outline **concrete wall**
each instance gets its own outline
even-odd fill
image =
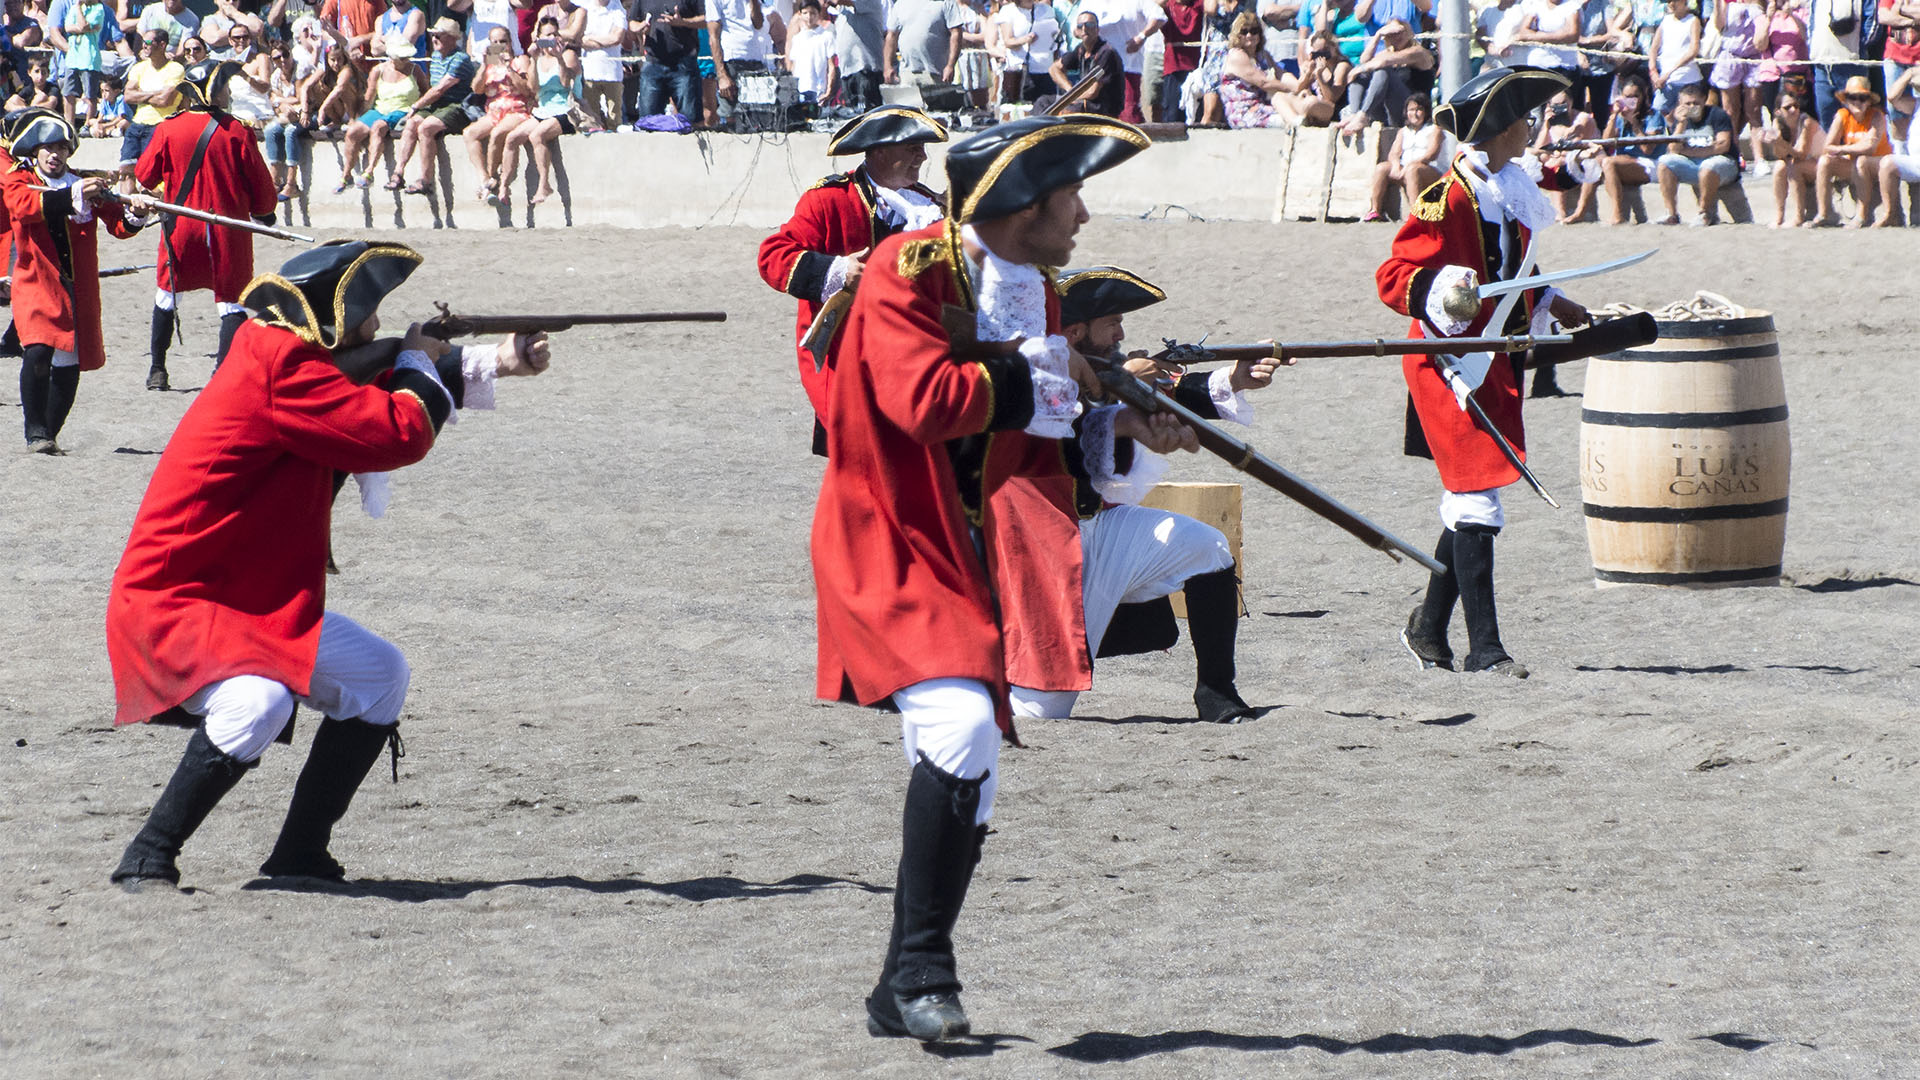
[[[386,168],[377,169],[374,187],[332,194],[342,170],[336,143],[310,143],[308,195],[285,217],[291,226],[346,230],[401,228],[561,227],[574,224],[637,227],[723,225],[776,226],[788,219],[797,196],[819,177],[855,162],[825,156],[827,136],[813,133],[778,135],[611,133],[563,138],[555,157],[556,199],[536,208],[527,204],[533,188],[530,168],[509,209],[494,208],[474,198],[477,180],[458,139],[442,150],[439,190],[427,198],[383,190]],[[1121,168],[1095,178],[1085,189],[1090,211],[1105,216],[1191,215],[1210,220],[1264,221],[1354,219],[1366,210],[1371,170],[1381,153],[1378,128],[1349,141],[1326,128],[1294,130],[1191,130],[1186,138],[1162,142]],[[86,140],[75,163],[84,168],[110,168],[117,156],[118,140]],[[1770,180],[1748,179],[1754,214],[1772,220]],[[941,187],[942,147],[933,146],[927,174],[932,186]],[[1692,213],[1692,201],[1683,195],[1683,213]],[[1658,210],[1657,192],[1645,194]]]

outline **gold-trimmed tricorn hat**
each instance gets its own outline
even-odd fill
[[[44,108],[28,108],[7,115],[0,123],[0,143],[4,145],[9,156],[20,162],[29,162],[34,151],[43,146],[64,143],[71,153],[78,145],[78,135],[74,126],[58,113]]]
[[[1473,143],[1492,138],[1551,99],[1555,94],[1571,88],[1571,82],[1565,75],[1546,69],[1515,66],[1485,71],[1466,82],[1433,113],[1434,122],[1464,142]]]
[[[277,273],[258,275],[242,293],[239,303],[261,321],[288,329],[310,342],[332,350],[343,334],[359,326],[375,313],[383,299],[405,282],[424,257],[400,243],[334,240],[298,254],[284,263]]]
[[[1109,315],[1121,315],[1145,308],[1165,299],[1165,292],[1129,270],[1111,265],[1063,271],[1055,285],[1061,298],[1060,317],[1062,325],[1083,323]]]
[[[1035,116],[1000,124],[955,144],[945,155],[949,183],[948,204],[955,224],[1002,217],[1036,203],[1052,192],[1119,165],[1150,145],[1149,137],[1137,128],[1118,120],[1092,114],[1075,114],[1063,116]]]
[[[947,129],[923,111],[907,106],[888,105],[876,108],[855,117],[841,126],[830,139],[827,149],[828,156],[839,156],[860,153],[885,145],[944,142],[948,139]]]
[[[215,92],[244,70],[243,65],[233,60],[205,60],[187,69],[178,87],[186,110],[207,111],[213,109],[212,100]]]

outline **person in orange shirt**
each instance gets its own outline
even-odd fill
[[[1867,77],[1858,75],[1850,77],[1835,97],[1844,107],[1836,114],[1829,129],[1827,147],[1817,166],[1816,183],[1820,205],[1820,217],[1806,226],[1835,227],[1842,223],[1833,206],[1833,188],[1838,181],[1850,181],[1861,211],[1858,217],[1847,223],[1851,229],[1869,225],[1881,198],[1877,183],[1879,160],[1892,152],[1887,133],[1887,117]]]

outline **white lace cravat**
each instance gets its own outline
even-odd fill
[[[1034,419],[1025,430],[1038,437],[1062,439],[1072,436],[1072,420],[1079,415],[1078,387],[1068,374],[1069,347],[1063,336],[1046,334],[1047,280],[1037,268],[1004,260],[987,247],[970,225],[962,228],[963,237],[983,252],[977,276],[976,338],[983,343],[1019,342],[1019,352],[1030,364],[1035,402]]]
[[[1535,233],[1557,221],[1557,211],[1539,185],[1543,172],[1537,159],[1528,154],[1507,163],[1497,174],[1490,171],[1487,153],[1469,146],[1461,151],[1461,158],[1467,166],[1463,171],[1473,188],[1484,218],[1497,226],[1507,220],[1515,221]]]

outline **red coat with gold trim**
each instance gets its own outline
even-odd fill
[[[408,390],[389,393],[382,385],[355,386],[334,364],[328,352],[286,330],[249,319],[237,332],[227,359],[192,404],[167,443],[143,498],[109,595],[105,634],[116,687],[116,724],[143,722],[180,703],[209,683],[239,675],[261,675],[307,695],[317,649],[323,607],[334,474],[398,469],[421,459],[432,446],[436,432],[420,396]]]
[[[766,284],[799,300],[795,335],[800,379],[817,416],[824,421],[830,376],[835,362],[830,347],[826,365],[817,368],[813,357],[797,346],[819,312],[828,269],[834,258],[865,252],[893,233],[893,228],[875,214],[876,197],[863,167],[852,172],[825,177],[801,196],[791,220],[763,241],[758,254],[758,270]],[[844,321],[834,344],[847,339]],[[933,192],[915,184],[914,189],[932,199]]]
[[[1390,308],[1413,319],[1410,337],[1434,337],[1423,318],[1430,284],[1439,268],[1452,264],[1473,268],[1483,283],[1503,279],[1500,229],[1513,230],[1515,259],[1530,240],[1530,231],[1516,222],[1497,227],[1483,219],[1471,187],[1456,167],[1423,192],[1395,238],[1389,255],[1375,275],[1380,297]],[[1446,489],[1459,492],[1500,488],[1521,478],[1490,436],[1479,429],[1426,356],[1406,356],[1402,364],[1410,395],[1407,453],[1434,459]],[[1524,461],[1520,356],[1498,354],[1474,397]],[[1538,292],[1534,289],[1515,304],[1506,329],[1487,327],[1497,300],[1486,299],[1464,335],[1525,333]]]
[[[963,260],[953,252],[941,223],[882,241],[870,259],[844,330],[824,425],[832,448],[816,509],[811,542],[818,608],[818,696],[874,704],[908,685],[938,677],[970,678],[996,689],[1003,728],[1009,729],[1007,651],[995,605],[1044,598],[1060,615],[1080,608],[1080,551],[1075,518],[1046,497],[1022,528],[1056,526],[1070,540],[1045,546],[1001,528],[1002,514],[1017,512],[995,496],[1010,477],[1030,477],[1043,488],[1070,487],[1058,442],[1025,435],[1033,406],[1029,368],[1021,356],[956,357],[941,317],[945,308],[970,313],[974,304]],[[972,537],[977,522],[987,556],[984,563]],[[1048,325],[1058,326],[1057,302],[1049,296]]]
[[[28,162],[10,162],[0,180],[0,203],[4,203],[15,250],[12,290],[13,320],[23,345],[47,345],[77,354],[82,371],[102,368],[106,359],[102,332],[97,237],[100,225],[116,238],[129,238],[140,230],[127,219],[123,205],[108,201],[93,206],[93,217],[85,222],[72,221],[76,188],[47,191],[35,190],[45,182]]]
[[[239,219],[272,214],[277,206],[276,186],[248,126],[230,115],[185,110],[160,122],[135,168],[135,178],[145,189],[166,188],[160,197],[185,206]],[[234,303],[254,275],[252,233],[174,216],[169,234],[163,233],[157,256],[157,278],[160,289],[177,293],[212,288],[216,301]],[[217,124],[191,188],[183,194],[176,193],[207,122]]]

